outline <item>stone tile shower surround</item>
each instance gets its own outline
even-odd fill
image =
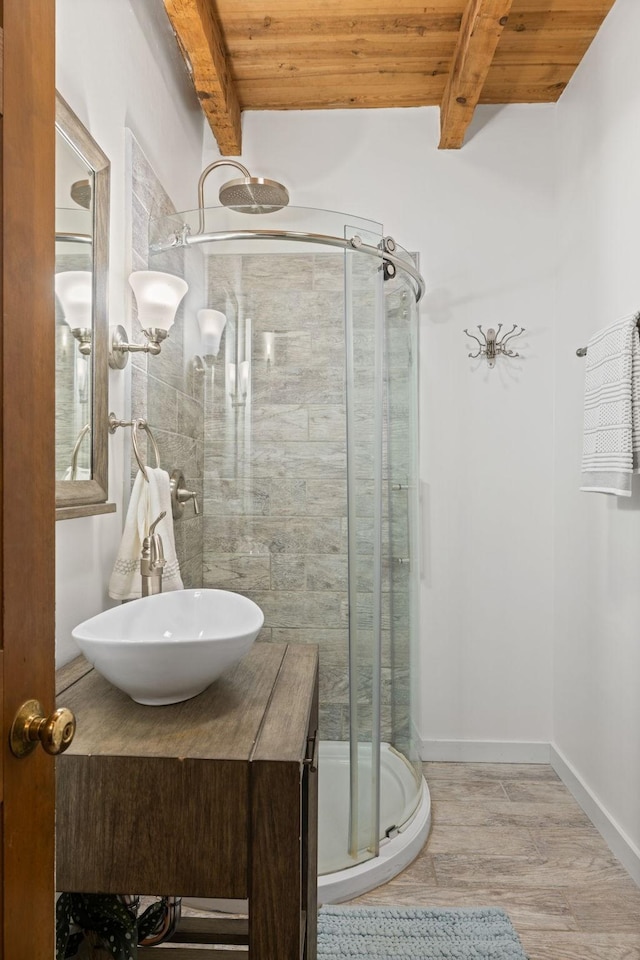
[[[233,589],[251,596],[263,609],[265,616],[264,640],[319,643],[321,652],[321,728],[323,737],[341,739],[346,736],[348,694],[347,515],[343,294],[340,285],[326,286],[326,272],[315,269],[317,257],[291,254],[209,256],[208,261],[208,306],[224,311],[228,319],[219,354],[207,379],[205,409],[205,511],[203,585]],[[251,360],[249,391],[242,407],[230,396],[226,365],[246,358]],[[272,335],[272,360],[266,360],[266,335]]]
[[[347,454],[345,387],[344,259],[340,254],[273,254],[211,255],[208,259],[208,306],[223,311],[228,318],[219,353],[206,377],[205,408],[204,586],[229,588],[247,594],[261,606],[266,618],[261,640],[319,643],[320,650],[320,731],[323,739],[349,738]],[[356,380],[365,385],[362,400],[356,399],[357,437],[355,443],[356,479],[358,494],[358,619],[364,648],[372,646],[373,463],[372,352],[370,272],[364,271],[354,310]],[[392,672],[389,587],[383,594],[383,739],[394,741],[399,728],[398,705],[402,703],[404,726],[408,718],[408,696],[399,696]],[[363,732],[371,728],[371,661],[363,656],[359,710]],[[251,361],[247,397],[231,395],[228,365]]]
[[[177,313],[175,321],[159,355],[152,357],[144,353],[130,354],[131,383],[131,416],[147,418],[158,445],[162,467],[170,472],[175,467],[183,468],[187,489],[196,490],[199,504],[203,502],[204,436],[204,378],[194,376],[191,364],[184,354],[185,322],[194,323],[188,295]],[[185,271],[184,250],[172,250],[154,258],[149,264],[148,229],[150,218],[175,214],[175,208],[133,135],[128,131],[127,144],[131,185],[131,237],[133,270],[159,270],[182,276],[189,282],[190,278]],[[188,502],[181,519],[174,522],[177,555],[185,588],[202,586],[203,532],[203,516],[194,516],[192,504]],[[131,297],[133,311],[132,340],[144,343],[144,336],[135,311],[135,300]],[[132,483],[138,469],[134,456],[130,461]],[[151,445],[147,443],[147,462],[154,463]]]

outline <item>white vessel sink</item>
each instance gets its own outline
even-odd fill
[[[207,589],[192,589],[170,592],[135,600],[107,610],[80,624],[71,633],[86,658],[100,674],[138,703],[150,705],[161,705],[180,702],[195,697],[248,652],[264,623],[263,613],[253,601],[239,594],[223,590]]]

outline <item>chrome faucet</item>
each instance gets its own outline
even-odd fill
[[[159,534],[155,533],[155,529],[158,524],[167,514],[164,510],[151,525],[148,534],[144,539],[140,563],[140,569],[142,581],[142,596],[144,597],[162,593],[162,587],[163,569],[166,563],[164,556],[162,539]]]

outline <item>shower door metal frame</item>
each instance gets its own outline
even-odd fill
[[[407,455],[407,474],[397,477],[393,446],[393,427],[397,423],[393,413],[393,384],[397,383],[389,361],[389,354],[394,353],[391,338],[393,329],[388,299],[385,303],[385,400],[387,423],[387,467],[386,486],[389,541],[387,556],[389,575],[389,618],[391,632],[391,743],[413,767],[417,785],[421,782],[421,762],[415,736],[415,714],[419,701],[416,682],[419,675],[419,588],[421,564],[421,553],[419,541],[420,522],[418,446],[412,447]],[[403,313],[408,338],[407,373],[410,377],[407,394],[409,426],[407,432],[408,437],[419,437],[419,386],[417,370],[420,335],[416,305],[409,303]],[[399,665],[397,659],[396,628],[402,607],[397,605],[398,597],[395,580],[399,568],[407,570],[407,594],[404,612],[406,619],[408,661],[404,664],[408,669],[411,685],[403,692],[408,695],[408,701],[403,701],[402,706],[408,708],[408,717],[398,718],[397,682],[397,672]],[[401,548],[401,555],[396,557],[395,550],[398,546],[394,529],[395,521],[403,511],[406,519],[406,539]],[[397,744],[398,727],[406,724],[406,743]],[[404,510],[397,505],[404,499]],[[416,795],[416,805],[419,801],[419,789]],[[402,301],[406,296],[401,292]]]
[[[181,234],[174,234],[164,243],[152,243],[149,251],[154,254],[179,246],[188,246],[211,242],[218,242],[242,240],[279,240],[308,243],[342,248],[375,257],[381,261],[388,261],[411,277],[416,286],[415,291],[416,301],[420,302],[427,288],[424,279],[417,269],[403,258],[388,252],[379,246],[364,243],[358,234],[345,238],[303,231],[263,230],[220,231],[190,235],[189,228],[186,224]]]
[[[358,863],[378,856],[380,843],[380,792],[382,617],[382,529],[383,409],[382,396],[384,348],[385,312],[383,271],[377,267],[371,290],[375,297],[372,312],[373,338],[373,396],[367,397],[373,403],[373,496],[374,502],[372,556],[373,579],[371,601],[372,638],[369,652],[371,659],[371,715],[370,740],[361,740],[359,735],[365,731],[360,716],[360,692],[363,645],[361,637],[359,584],[360,576],[357,544],[360,526],[357,508],[357,442],[358,430],[355,406],[357,391],[357,375],[355,371],[356,344],[353,327],[356,298],[352,268],[363,245],[345,249],[345,339],[349,572],[349,736],[350,759],[349,856]],[[360,822],[361,800],[367,786],[361,779],[369,760],[370,765],[369,786],[370,812],[369,823]],[[370,250],[379,248],[367,245]]]

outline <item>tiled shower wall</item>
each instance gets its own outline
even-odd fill
[[[169,472],[176,468],[183,469],[187,489],[196,491],[199,503],[203,500],[204,435],[204,377],[195,372],[191,358],[184,355],[185,321],[195,323],[187,296],[176,316],[175,322],[158,356],[136,353],[131,354],[131,416],[147,418],[159,449],[161,466]],[[149,219],[174,214],[175,209],[135,138],[128,133],[129,165],[131,176],[132,270],[163,270],[190,279],[185,269],[184,250],[172,250],[149,259],[148,229]],[[202,586],[203,535],[203,517],[194,515],[192,503],[187,503],[181,519],[174,521],[177,554],[184,586],[188,588]],[[131,297],[134,315],[132,338],[135,342],[145,342],[135,311],[135,300]],[[147,443],[147,462],[154,463],[151,445]],[[137,463],[132,455],[131,466],[132,481],[137,471]]]
[[[208,370],[205,394],[205,467],[204,586],[237,590],[253,598],[266,613],[262,640],[318,643],[320,650],[320,732],[323,739],[349,738],[347,455],[346,440],[344,258],[335,254],[249,254],[215,255],[208,258],[208,306],[224,311],[229,318],[218,356]],[[356,288],[353,304],[355,404],[352,468],[357,496],[358,713],[359,736],[371,738],[371,652],[373,644],[373,558],[374,500],[373,473],[374,405],[373,322],[375,274],[371,263],[354,270]],[[385,564],[383,595],[382,737],[393,743],[408,719],[407,662],[391,652],[391,616],[402,619],[401,602],[392,613],[389,591],[389,565]],[[251,364],[246,397],[229,380],[229,365],[249,359]]]
[[[264,640],[319,643],[321,654],[321,727],[324,738],[346,738],[348,694],[347,511],[344,358],[344,302],[341,259],[312,255],[241,255],[209,257],[208,304],[227,313],[228,321],[220,352],[207,379],[206,402],[204,585],[234,589],[251,596],[265,612]],[[227,365],[246,358],[252,359],[247,398],[231,396]]]

